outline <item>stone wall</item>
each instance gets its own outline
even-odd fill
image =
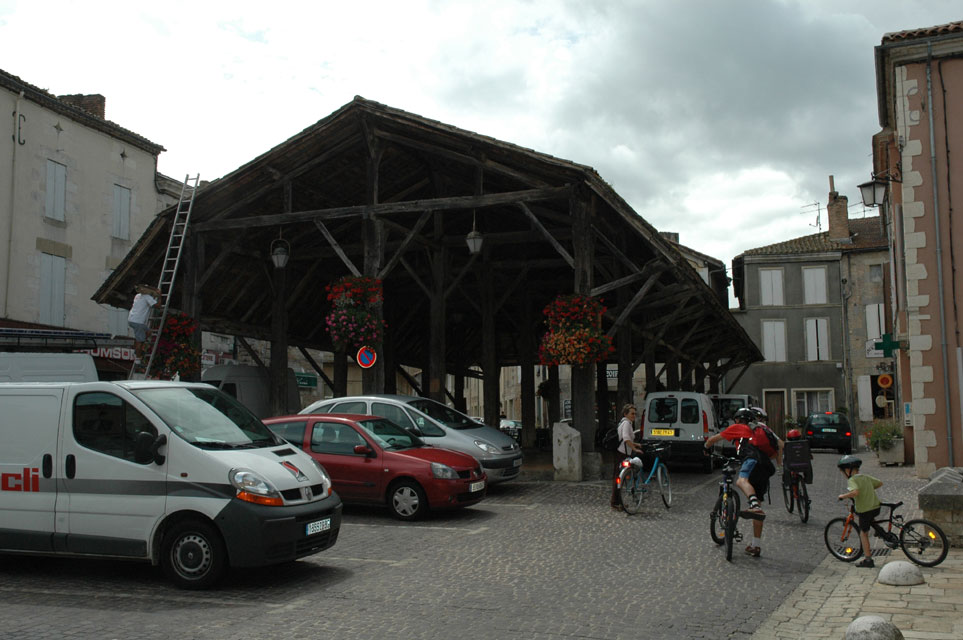
[[[930,477],[930,482],[919,491],[918,500],[923,517],[936,523],[946,534],[952,547],[963,547],[963,467],[943,467],[934,472]]]

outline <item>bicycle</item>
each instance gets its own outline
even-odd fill
[[[786,469],[783,475],[782,487],[785,504],[787,511],[791,514],[798,506],[797,513],[802,522],[805,523],[809,520],[811,502],[805,480],[804,473]]]
[[[889,508],[889,516],[874,521],[872,525],[875,536],[881,538],[886,546],[893,550],[899,546],[911,561],[922,566],[931,567],[938,565],[946,558],[949,546],[947,538],[938,525],[925,519],[914,519],[904,522],[901,515],[895,514],[895,510],[902,505],[901,501],[896,503],[881,503],[881,507]],[[863,554],[858,528],[858,518],[854,509],[854,501],[850,499],[849,514],[845,517],[834,518],[827,523],[824,532],[824,540],[831,554],[838,559],[847,562],[852,562],[860,558]],[[899,530],[899,535],[893,532],[894,527]],[[888,525],[884,530],[882,524]]]
[[[654,455],[654,460],[647,477],[643,467],[643,461],[637,456],[623,460],[617,481],[621,503],[626,513],[631,515],[639,512],[642,503],[649,491],[649,484],[656,479],[664,506],[668,509],[672,502],[672,494],[668,471],[662,458],[667,459],[670,452],[670,444],[659,444],[643,443],[641,446],[646,454]]]
[[[734,541],[742,537],[735,528],[739,518],[740,504],[740,498],[733,482],[733,478],[737,475],[742,463],[739,458],[715,454],[710,454],[722,461],[723,479],[719,484],[719,494],[716,502],[710,514],[710,538],[718,545],[725,544],[726,554],[726,560],[731,561]]]

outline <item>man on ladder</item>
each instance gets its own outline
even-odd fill
[[[128,316],[128,325],[134,330],[135,350],[135,364],[140,364],[144,355],[144,346],[148,333],[148,321],[151,310],[159,301],[161,297],[161,292],[159,288],[145,284],[138,284],[135,288],[136,294]]]

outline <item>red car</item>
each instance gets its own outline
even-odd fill
[[[386,505],[394,516],[403,520],[412,520],[423,516],[429,509],[436,510],[474,505],[486,496],[487,478],[476,459],[466,454],[426,445],[417,437],[385,418],[367,415],[300,414],[270,418],[263,421],[274,433],[301,448],[322,464],[330,476],[335,490],[345,503]]]

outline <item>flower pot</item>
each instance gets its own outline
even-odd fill
[[[882,447],[877,451],[878,459],[880,464],[898,464],[900,465],[904,463],[904,438],[895,438],[891,447],[887,449]]]

